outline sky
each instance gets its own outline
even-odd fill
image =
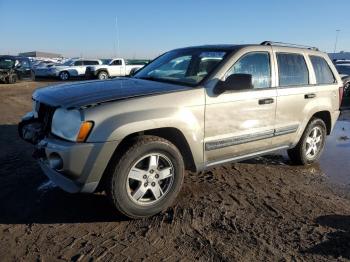
[[[336,38],[336,30],[340,30],[336,50],[350,51],[350,24],[349,15],[342,10],[350,10],[350,0],[344,0],[279,0],[246,0],[242,1],[216,0],[134,0],[130,1],[108,0],[31,0],[0,0],[0,54],[14,54],[33,50],[59,53],[66,57],[107,58],[116,56],[128,58],[153,58],[166,51],[176,48],[195,45],[212,44],[234,44],[259,43],[265,40],[279,41],[316,46],[326,52],[333,52]]]

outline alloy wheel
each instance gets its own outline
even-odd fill
[[[150,205],[154,204],[159,201],[168,193],[172,186],[174,179],[174,169],[173,165],[171,161],[168,157],[163,154],[159,153],[153,153],[147,155],[136,161],[134,165],[130,170],[128,174],[126,185],[128,194],[132,201],[133,201],[139,205]]]

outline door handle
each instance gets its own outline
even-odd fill
[[[259,105],[267,104],[271,104],[274,103],[274,99],[272,98],[266,98],[264,99],[260,99],[259,101]]]
[[[316,97],[316,94],[312,93],[308,94],[305,94],[304,97],[306,99],[311,99]]]

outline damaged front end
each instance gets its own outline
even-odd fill
[[[46,105],[35,101],[33,103],[33,111],[25,115],[22,120],[18,125],[18,132],[20,137],[24,140],[34,145],[36,145],[36,149],[33,153],[33,157],[37,159],[42,157],[44,152],[40,143],[45,137],[49,136],[50,132],[51,124],[52,119],[55,108]]]

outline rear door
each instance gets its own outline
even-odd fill
[[[83,60],[77,60],[79,61],[75,61],[74,64],[69,71],[69,73],[73,76],[78,76],[82,75],[83,70],[85,75],[85,67],[83,65]]]
[[[273,47],[276,62],[278,86],[277,89],[277,106],[276,113],[275,136],[273,139],[273,144],[278,145],[290,145],[295,142],[295,140],[303,131],[308,120],[308,113],[314,106],[317,88],[313,83],[314,81],[313,76],[310,71],[311,66],[308,58],[304,52],[297,49],[276,47]]]

